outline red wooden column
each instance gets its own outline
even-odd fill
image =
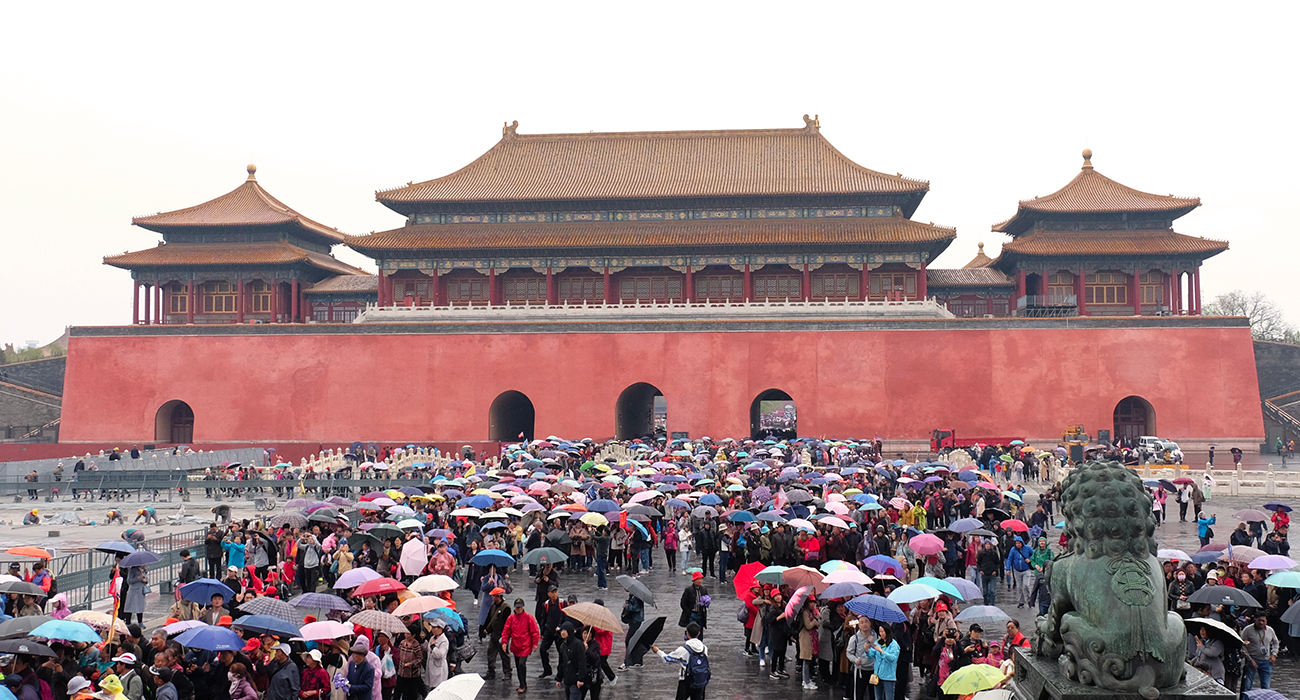
[[[928,293],[927,265],[923,260],[918,274],[917,293],[917,298],[920,300],[926,300]]]
[[[1192,305],[1194,315],[1201,315],[1202,309],[1199,267],[1193,269],[1192,278],[1193,285],[1191,289],[1195,291],[1189,291],[1189,296],[1193,297]]]
[[[1133,315],[1137,316],[1141,316],[1141,292],[1140,269],[1134,268],[1129,287],[1133,311]]]
[[[1037,293],[1040,297],[1046,298],[1048,295],[1048,283],[1047,274],[1045,271],[1040,273],[1040,275]]]
[[[194,319],[196,300],[196,286],[195,281],[191,279],[187,284],[187,323],[194,324]]]
[[[241,277],[237,282],[236,317],[237,324],[244,324],[246,295],[245,282]]]
[[[685,287],[684,294],[685,303],[694,303],[695,299],[695,292],[693,282],[693,273],[691,265],[685,266],[684,278]]]
[[[434,306],[442,306],[446,305],[444,284],[438,271],[434,270],[432,273],[432,280],[431,284],[432,288],[433,301],[432,302]]]
[[[1019,307],[1019,302],[1026,294],[1026,275],[1025,270],[1021,269],[1016,272],[1016,281],[1015,296],[1011,302],[1011,307],[1010,311],[1014,314],[1015,310]]]
[[[546,303],[552,305],[558,303],[558,298],[554,280],[553,269],[548,265],[546,275]]]
[[[300,293],[299,280],[295,277],[291,282],[291,306],[290,323],[296,323],[299,321],[300,303]]]
[[[1074,290],[1076,298],[1077,312],[1079,316],[1084,316],[1088,315],[1087,307],[1085,298],[1086,286],[1086,271],[1081,267],[1075,277],[1074,282]]]
[[[488,305],[498,305],[498,285],[495,267],[489,268],[489,292]]]
[[[386,279],[384,271],[381,267],[378,271],[379,278],[377,292],[377,305],[381,307],[386,306],[385,292],[385,285]]]
[[[608,266],[605,266],[603,272],[603,283],[604,303],[609,304],[615,303],[612,297],[611,273]]]
[[[868,263],[864,260],[861,272],[860,291],[860,301],[869,301],[870,277]]]
[[[154,284],[155,299],[154,312],[154,323],[161,324],[164,322],[164,304],[168,302],[167,295],[162,284]]]
[[[808,264],[804,263],[802,271],[802,290],[801,299],[806,302],[811,300],[811,286],[810,282],[811,276],[811,272]]]
[[[153,285],[141,283],[141,287],[143,291],[143,305],[142,312],[139,316],[139,322],[145,325],[150,324],[152,318],[151,314],[152,308],[150,302],[153,291]]]
[[[744,267],[743,276],[743,286],[744,302],[749,302],[753,299],[752,288],[752,279],[750,265],[746,264]]]

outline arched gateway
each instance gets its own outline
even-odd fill
[[[1135,441],[1139,436],[1150,435],[1156,435],[1156,414],[1151,404],[1143,398],[1136,396],[1128,396],[1120,401],[1115,408],[1113,416],[1114,430],[1114,440],[1121,437]]]
[[[157,411],[155,419],[155,431],[154,440],[159,443],[176,444],[185,444],[193,441],[194,427],[194,412],[188,404],[179,400],[173,400],[163,404]]]
[[[624,440],[654,435],[667,429],[660,422],[666,423],[666,407],[661,390],[651,384],[640,382],[631,385],[624,390],[617,399],[615,410],[616,428],[617,439]],[[663,406],[662,417],[656,408]]]
[[[779,389],[769,389],[760,393],[752,402],[750,411],[751,437],[770,437],[787,439],[797,437],[797,416],[795,403],[789,394]]]
[[[498,395],[491,405],[489,413],[489,440],[507,442],[530,441],[534,438],[535,410],[531,400],[523,393],[513,390],[508,390]]]

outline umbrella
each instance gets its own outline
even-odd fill
[[[40,597],[47,597],[47,594],[41,587],[31,583],[19,580],[0,582],[0,592],[35,596]]]
[[[732,580],[733,586],[738,598],[744,600],[753,586],[758,585],[757,575],[765,568],[762,562],[755,561],[741,566]]]
[[[1269,689],[1256,688],[1243,693],[1248,700],[1289,700],[1287,697],[1276,691]]]
[[[259,596],[237,607],[251,616],[268,616],[276,618],[289,624],[295,626],[295,632],[293,636],[297,636],[296,627],[301,620],[301,616],[291,603],[267,596]]]
[[[55,652],[48,646],[30,640],[22,639],[9,639],[5,640],[0,640],[0,654],[23,654],[47,657],[56,657]]]
[[[952,531],[963,533],[979,528],[983,527],[983,522],[974,518],[962,518],[952,523],[949,527]]]
[[[340,589],[345,589],[357,587],[369,581],[382,578],[382,576],[369,567],[358,567],[350,570],[339,576],[333,588]]]
[[[1007,677],[997,668],[986,664],[973,664],[961,668],[949,675],[941,687],[942,691],[946,694],[959,695],[966,695],[994,688]]]
[[[785,607],[784,611],[786,619],[793,621],[797,612],[813,594],[813,586],[809,585],[795,589]]]
[[[360,552],[363,544],[368,543],[372,550],[379,550],[383,548],[383,543],[378,536],[366,531],[359,531],[346,538],[350,548],[355,552]]]
[[[786,569],[782,574],[782,581],[792,588],[810,587],[814,586],[822,581],[824,577],[822,573],[810,567],[802,565]]]
[[[449,627],[454,631],[462,633],[465,629],[465,624],[460,615],[449,607],[435,609],[423,615],[424,620],[441,622],[444,626]]]
[[[139,550],[124,557],[119,564],[120,567],[127,568],[148,565],[161,561],[162,557],[155,553],[145,550]]]
[[[1269,516],[1260,510],[1252,509],[1247,509],[1236,512],[1234,517],[1246,522],[1262,522],[1268,520]]]
[[[474,556],[471,561],[481,566],[495,565],[502,567],[513,565],[515,561],[514,557],[502,550],[498,549],[485,549]]]
[[[1288,571],[1283,571],[1272,574],[1265,580],[1265,584],[1283,588],[1300,589],[1300,572]]]
[[[103,641],[101,635],[95,630],[85,623],[62,620],[49,620],[36,627],[29,636],[47,639],[97,644]]]
[[[1230,544],[1220,543],[1212,543],[1203,546],[1197,550],[1198,553],[1205,552],[1221,552],[1229,548]]]
[[[413,582],[408,590],[418,593],[436,593],[454,589],[459,586],[454,579],[445,575],[437,574],[433,574],[420,577]]]
[[[429,562],[428,545],[418,538],[409,540],[402,546],[400,554],[401,569],[405,575],[417,575],[423,572]]]
[[[826,585],[846,582],[850,582],[868,585],[872,582],[872,578],[866,574],[854,568],[844,568],[828,573],[821,583]]]
[[[278,636],[287,639],[300,636],[300,626],[285,621],[276,616],[259,614],[241,617],[234,620],[231,626],[252,631],[261,634]]]
[[[606,607],[592,603],[576,603],[563,608],[563,614],[587,625],[615,633],[623,633],[623,628],[618,618]]]
[[[612,500],[608,499],[597,499],[587,503],[587,508],[589,512],[596,512],[601,513],[616,512],[620,510],[619,504]]]
[[[1008,519],[1001,522],[1001,526],[1006,529],[1016,532],[1023,533],[1027,532],[1029,528],[1028,524],[1020,520],[1014,519]]]
[[[1220,553],[1219,560],[1248,564],[1261,557],[1267,556],[1267,553],[1253,547],[1239,546],[1232,546]]]
[[[559,550],[552,547],[539,547],[528,552],[519,560],[521,564],[531,565],[553,564],[563,562],[567,560],[568,556]]]
[[[374,527],[367,531],[368,534],[383,539],[400,538],[405,536],[405,533],[399,528],[391,524],[384,523]]]
[[[960,592],[962,600],[969,601],[977,599],[982,599],[982,593],[979,588],[972,582],[966,579],[958,577],[947,577],[943,580],[952,585]]]
[[[1187,598],[1190,603],[1199,603],[1215,605],[1234,605],[1248,607],[1261,607],[1260,603],[1252,596],[1242,590],[1227,586],[1215,585],[1202,587]]]
[[[198,620],[185,620],[165,625],[163,629],[166,631],[169,637],[175,636],[190,629],[205,626],[206,623]]]
[[[741,511],[736,511],[727,516],[727,519],[733,522],[753,522],[757,519],[753,514],[748,511],[739,510]]]
[[[965,599],[958,588],[952,582],[934,577],[927,576],[921,577],[911,582],[913,584],[919,584],[929,586],[943,593],[954,597],[959,600]]]
[[[847,610],[876,621],[892,623],[905,621],[906,617],[897,604],[883,596],[867,594],[856,597],[846,603]]]
[[[895,589],[889,594],[888,598],[897,603],[914,603],[921,600],[936,598],[944,594],[936,588],[923,584],[907,584]]]
[[[923,534],[911,538],[908,545],[918,554],[925,556],[934,555],[944,551],[945,547],[943,540],[936,536],[931,534]]]
[[[983,528],[979,528],[977,529],[971,530],[966,533],[967,536],[976,537],[997,537],[996,533],[995,533]],[[1058,527],[1064,527],[1064,522],[1058,524]]]
[[[28,636],[34,629],[47,622],[55,619],[49,615],[38,615],[8,619],[0,624],[0,639]]]
[[[874,555],[863,560],[863,566],[877,573],[886,573],[898,577],[902,577],[906,575],[905,569],[900,562],[893,558],[886,555]]]
[[[409,630],[399,618],[392,614],[377,610],[363,610],[350,618],[349,622],[356,626],[370,629],[395,633],[405,633]]]
[[[241,651],[245,645],[245,641],[232,630],[225,627],[207,625],[191,629],[176,637],[175,641],[183,646],[211,651]]]
[[[398,580],[390,578],[379,578],[364,583],[359,586],[353,591],[353,595],[359,597],[381,595],[407,590],[407,587]]]
[[[1266,555],[1252,560],[1249,564],[1250,569],[1273,570],[1281,570],[1290,569],[1297,566],[1297,562],[1285,556],[1279,555]]]
[[[999,522],[1010,518],[1011,516],[1004,510],[997,508],[986,508],[982,517],[987,520],[994,522]]]
[[[596,512],[588,512],[579,517],[580,521],[592,527],[600,527],[609,523],[608,519],[600,513]]]
[[[692,509],[692,516],[699,518],[712,517],[716,517],[718,514],[717,510],[711,506],[706,505],[702,505]]]
[[[51,553],[39,547],[22,545],[24,546],[16,546],[5,550],[8,554],[38,558],[43,559],[52,559]]]
[[[225,601],[231,601],[235,596],[234,591],[227,585],[215,579],[209,578],[201,578],[181,586],[180,590],[182,599],[202,605],[208,605],[211,601],[212,595],[219,594],[223,596]]]
[[[757,573],[755,577],[759,582],[774,585],[780,585],[782,582],[782,575],[787,569],[787,567],[776,565],[766,567]]]
[[[657,608],[654,595],[644,583],[628,575],[620,575],[616,579],[630,594],[641,600],[645,603]]]
[[[442,682],[426,696],[424,700],[474,700],[485,684],[485,680],[479,675],[475,673],[461,673]]]
[[[840,570],[849,569],[856,571],[856,566],[848,562],[841,560],[831,560],[822,564],[819,568],[819,570],[828,575]]]
[[[769,511],[765,511],[757,515],[757,520],[777,523],[786,522],[785,518],[779,514]]]
[[[624,663],[629,659],[640,657],[632,653],[640,647],[648,650],[655,643],[662,632],[666,620],[665,616],[659,616],[640,626],[625,646],[625,652]]]
[[[409,615],[421,615],[436,609],[447,607],[449,604],[441,598],[436,596],[417,596],[402,602],[392,613],[394,615],[398,617],[405,617]]]
[[[303,528],[308,524],[309,520],[308,516],[302,513],[293,511],[287,511],[273,517],[269,522],[271,526],[278,527],[286,526],[297,528]]]
[[[1198,552],[1190,556],[1190,561],[1197,564],[1203,564],[1218,561],[1220,553],[1219,551],[1206,551],[1204,552]]]
[[[855,582],[841,582],[831,584],[818,594],[820,598],[825,600],[843,598],[851,598],[869,593],[869,589],[865,585]]]
[[[92,550],[113,554],[121,553],[126,554],[134,553],[136,550],[133,546],[125,542],[119,541],[108,541],[95,546]]]
[[[325,620],[306,624],[300,628],[300,638],[307,641],[331,641],[337,638],[354,635],[353,625],[334,621]]]
[[[71,614],[65,619],[74,621],[83,622],[102,632],[106,632],[111,625],[118,634],[128,634],[129,628],[123,620],[113,618],[107,613],[90,610],[82,610]]]
[[[968,624],[997,624],[1012,619],[1009,615],[994,605],[973,605],[960,612],[954,619],[960,622]]]
[[[305,593],[289,600],[288,603],[294,607],[319,610],[351,610],[353,606],[342,598],[330,594],[320,593]]]
[[[1271,511],[1288,513],[1293,510],[1290,506],[1280,503],[1272,502],[1264,505],[1263,508]]]
[[[1191,627],[1207,626],[1213,629],[1224,633],[1230,636],[1239,643],[1243,641],[1237,632],[1227,625],[1220,621],[1206,618],[1189,618],[1185,620],[1185,624]],[[1189,632],[1195,632],[1195,629],[1189,629]]]
[[[1175,549],[1159,549],[1157,553],[1157,558],[1164,559],[1182,561],[1191,561],[1191,556],[1181,550]]]

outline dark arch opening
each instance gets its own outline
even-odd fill
[[[778,439],[791,439],[797,437],[797,416],[795,402],[789,394],[778,389],[769,389],[760,393],[752,402],[750,412],[751,438],[770,437]]]
[[[1128,396],[1118,403],[1113,414],[1114,432],[1113,441],[1123,438],[1135,443],[1139,436],[1152,436],[1157,435],[1156,416],[1154,409],[1149,402],[1139,396]]]
[[[666,435],[666,402],[661,391],[653,385],[640,382],[627,387],[619,396],[616,403],[616,438],[622,440],[651,436]]]
[[[176,444],[186,444],[193,442],[194,415],[192,408],[185,402],[178,400],[173,400],[163,404],[156,413],[154,441],[159,443]]]
[[[535,410],[530,399],[520,391],[508,390],[497,396],[491,405],[489,415],[489,440],[507,442],[530,441],[534,439]]]

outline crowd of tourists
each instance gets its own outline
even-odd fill
[[[1046,571],[1069,543],[1054,514],[1059,486],[1048,481],[1061,455],[1017,446],[978,447],[934,463],[882,459],[876,441],[725,441],[625,443],[616,457],[602,457],[603,444],[554,438],[512,446],[482,461],[471,454],[427,474],[427,483],[316,502],[301,492],[270,520],[212,523],[201,552],[185,553],[167,623],[149,631],[142,626],[154,554],[132,547],[144,537],[137,529],[97,548],[117,561],[113,587],[116,617],[52,606],[49,623],[84,623],[96,636],[21,625],[45,616],[42,594],[0,582],[8,622],[0,623],[0,655],[15,626],[37,651],[0,656],[7,683],[22,700],[62,700],[93,693],[183,700],[319,699],[384,700],[418,698],[455,676],[481,671],[528,693],[530,657],[541,663],[537,679],[559,684],[568,700],[593,697],[654,654],[676,672],[679,698],[702,698],[712,677],[732,672],[733,658],[713,667],[706,640],[736,634],[744,653],[772,683],[794,682],[857,700],[906,700],[914,682],[923,697],[966,696],[1005,683],[1012,673],[1013,649],[1029,647],[1033,635],[995,603],[1046,613],[1052,597]],[[1185,480],[1147,482],[1157,523],[1180,502],[1206,544],[1196,554],[1163,550],[1169,609],[1189,620],[1188,660],[1223,684],[1267,687],[1276,655],[1293,649],[1289,614],[1300,580],[1286,543],[1289,506],[1267,503],[1271,516],[1249,513],[1224,545],[1213,542],[1216,517],[1202,509],[1212,486]],[[644,577],[651,571],[683,576],[676,633],[667,633]],[[596,597],[583,603],[568,588],[595,578]],[[664,633],[684,640],[669,652],[656,645]],[[612,577],[622,602],[605,603]],[[1024,481],[1044,481],[1032,495]],[[1244,597],[1223,598],[1222,587]]]

